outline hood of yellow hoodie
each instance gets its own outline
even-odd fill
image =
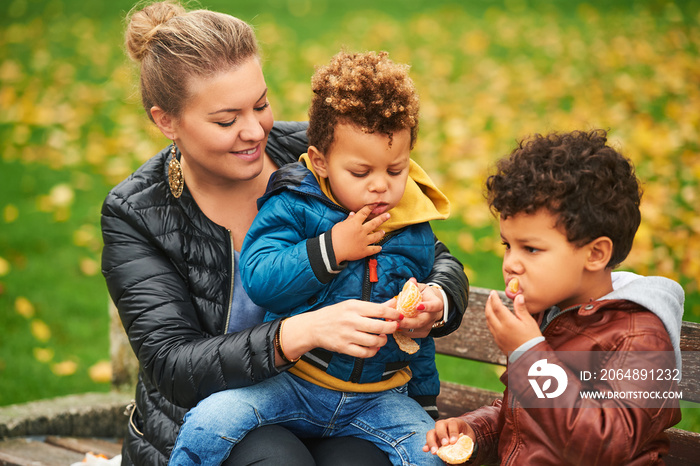
[[[390,210],[391,218],[381,226],[382,231],[389,232],[409,225],[448,218],[450,211],[450,204],[448,199],[435,185],[428,175],[412,158],[409,165],[409,174],[404,194],[398,205]],[[321,178],[315,171],[307,154],[302,154],[299,160],[313,173],[319,184],[323,193],[336,204],[340,205],[334,198],[331,192],[329,183],[327,178]]]

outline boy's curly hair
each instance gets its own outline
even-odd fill
[[[497,165],[497,173],[487,178],[486,195],[490,209],[505,219],[522,212],[531,214],[544,207],[557,217],[557,226],[564,228],[568,241],[580,247],[594,239],[603,236],[609,237],[613,243],[613,252],[607,267],[614,267],[620,264],[628,255],[641,219],[639,207],[642,193],[632,162],[607,145],[607,133],[603,130],[594,130],[589,132],[577,131],[562,134],[536,135],[529,139],[523,139],[509,157],[500,160]]]
[[[312,89],[314,93],[309,111],[309,126],[307,132],[309,144],[314,146],[322,153],[327,153],[331,146],[334,138],[334,128],[339,124],[352,124],[369,133],[379,132],[388,135],[390,146],[394,131],[411,129],[411,150],[417,137],[418,125],[419,101],[413,82],[408,75],[408,65],[395,64],[388,57],[388,52],[349,53],[344,51],[335,55],[327,66],[318,68],[312,79]]]

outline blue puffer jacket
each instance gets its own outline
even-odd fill
[[[434,260],[434,237],[429,223],[423,222],[390,232],[381,241],[382,251],[377,255],[343,264],[333,273],[329,273],[322,256],[333,253],[329,244],[331,227],[348,217],[348,210],[334,203],[323,194],[313,173],[299,162],[282,167],[272,175],[265,195],[258,200],[259,212],[245,239],[241,253],[242,283],[252,300],[268,310],[267,320],[293,315],[350,299],[360,299],[383,303],[397,295],[410,276],[422,282],[430,273]],[[439,379],[435,364],[435,348],[432,338],[415,339],[422,348],[413,356],[401,351],[392,337],[374,358],[362,359],[318,349],[304,355],[303,360],[316,366],[335,378],[356,383],[368,383],[386,380],[409,364],[413,375],[408,385],[409,394],[425,407],[432,406],[439,391]],[[377,282],[370,281],[370,270],[376,266]]]

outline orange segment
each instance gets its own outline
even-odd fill
[[[471,456],[474,446],[472,439],[468,436],[460,434],[460,436],[455,444],[446,445],[439,448],[437,454],[446,464],[461,464],[467,461]]]
[[[403,333],[404,332],[397,331],[393,335],[397,344],[402,351],[410,354],[414,354],[420,349],[420,345],[414,340]]]
[[[518,278],[512,278],[508,283],[507,287],[510,292],[514,295],[519,291],[519,282]]]
[[[416,309],[422,298],[421,294],[417,285],[411,281],[407,281],[404,285],[402,290],[397,297],[397,308],[405,317],[414,317],[417,313]]]

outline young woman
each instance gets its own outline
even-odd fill
[[[385,305],[361,301],[346,301],[287,319],[282,331],[279,320],[262,324],[265,310],[254,305],[240,286],[237,256],[243,240],[257,212],[256,200],[264,193],[269,175],[281,166],[296,160],[307,148],[305,123],[274,123],[253,31],[246,23],[228,15],[202,10],[188,12],[178,5],[160,1],[131,14],[125,42],[131,58],[140,63],[142,100],[146,113],[172,143],[110,192],[102,207],[103,274],[141,368],[128,433],[123,450],[123,464],[166,465],[185,412],[214,392],[255,384],[291,367],[287,362],[316,347],[357,357],[372,357],[398,327],[414,330],[415,337],[445,335],[458,327],[467,302],[468,284],[461,264],[436,240],[435,266],[426,282],[439,284],[445,293],[431,286],[424,294],[424,310],[416,317],[399,321],[399,311]],[[354,438],[300,440],[282,428],[271,426],[255,430],[234,448],[227,464],[389,464],[383,453],[370,443]]]

